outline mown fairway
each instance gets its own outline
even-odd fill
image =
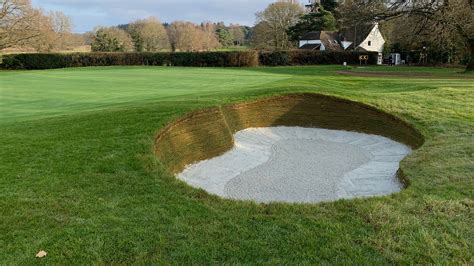
[[[115,67],[68,69],[61,70],[0,72],[0,264],[30,264],[38,260],[33,257],[38,251],[45,250],[49,255],[40,262],[65,264],[104,263],[264,263],[404,263],[474,263],[474,81],[452,69],[435,69],[438,78],[362,77],[337,75],[342,66],[241,69],[218,69],[131,67]],[[401,193],[388,197],[312,205],[258,204],[222,200],[187,186],[165,172],[153,154],[153,139],[158,130],[174,119],[197,109],[289,92],[314,92],[334,95],[370,104],[412,123],[426,138],[426,144],[401,164],[412,185]],[[380,72],[395,69],[377,68],[368,70]],[[408,71],[426,73],[429,69],[414,69]]]

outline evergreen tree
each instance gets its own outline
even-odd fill
[[[233,45],[234,43],[234,37],[232,33],[230,31],[223,27],[221,27],[216,30],[216,34],[220,43],[223,47],[228,47]]]
[[[289,28],[288,33],[289,36],[292,41],[296,41],[300,39],[305,33],[312,31],[336,31],[336,20],[334,16],[331,12],[322,9],[318,12],[313,12],[302,15],[298,23],[295,25]]]

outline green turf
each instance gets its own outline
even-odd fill
[[[474,264],[474,258],[474,159],[474,85],[472,80],[453,79],[457,74],[450,74],[450,79],[368,78],[344,76],[335,72],[344,68],[338,66],[240,69],[216,69],[133,67],[86,68],[57,70],[0,72],[0,264],[28,264],[43,262],[48,264],[159,263],[201,264],[218,263],[254,263],[289,264],[318,263],[349,264],[435,263]],[[193,110],[222,104],[289,92],[318,92],[364,102],[396,115],[411,123],[426,136],[426,144],[401,164],[412,185],[401,193],[388,197],[330,203],[315,205],[257,204],[223,200],[191,188],[164,172],[152,153],[154,134],[169,122]],[[33,256],[40,250],[47,250],[48,256],[40,261]],[[426,68],[412,71],[428,72]]]

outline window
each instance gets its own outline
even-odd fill
[[[368,42],[368,46],[371,46],[371,43],[373,42],[369,41]]]

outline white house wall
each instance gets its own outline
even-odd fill
[[[367,51],[370,51],[382,53],[384,49],[385,42],[386,42],[381,33],[378,24],[376,24],[371,31],[367,37],[358,47],[362,48]],[[370,45],[369,47],[369,43],[370,41]]]

